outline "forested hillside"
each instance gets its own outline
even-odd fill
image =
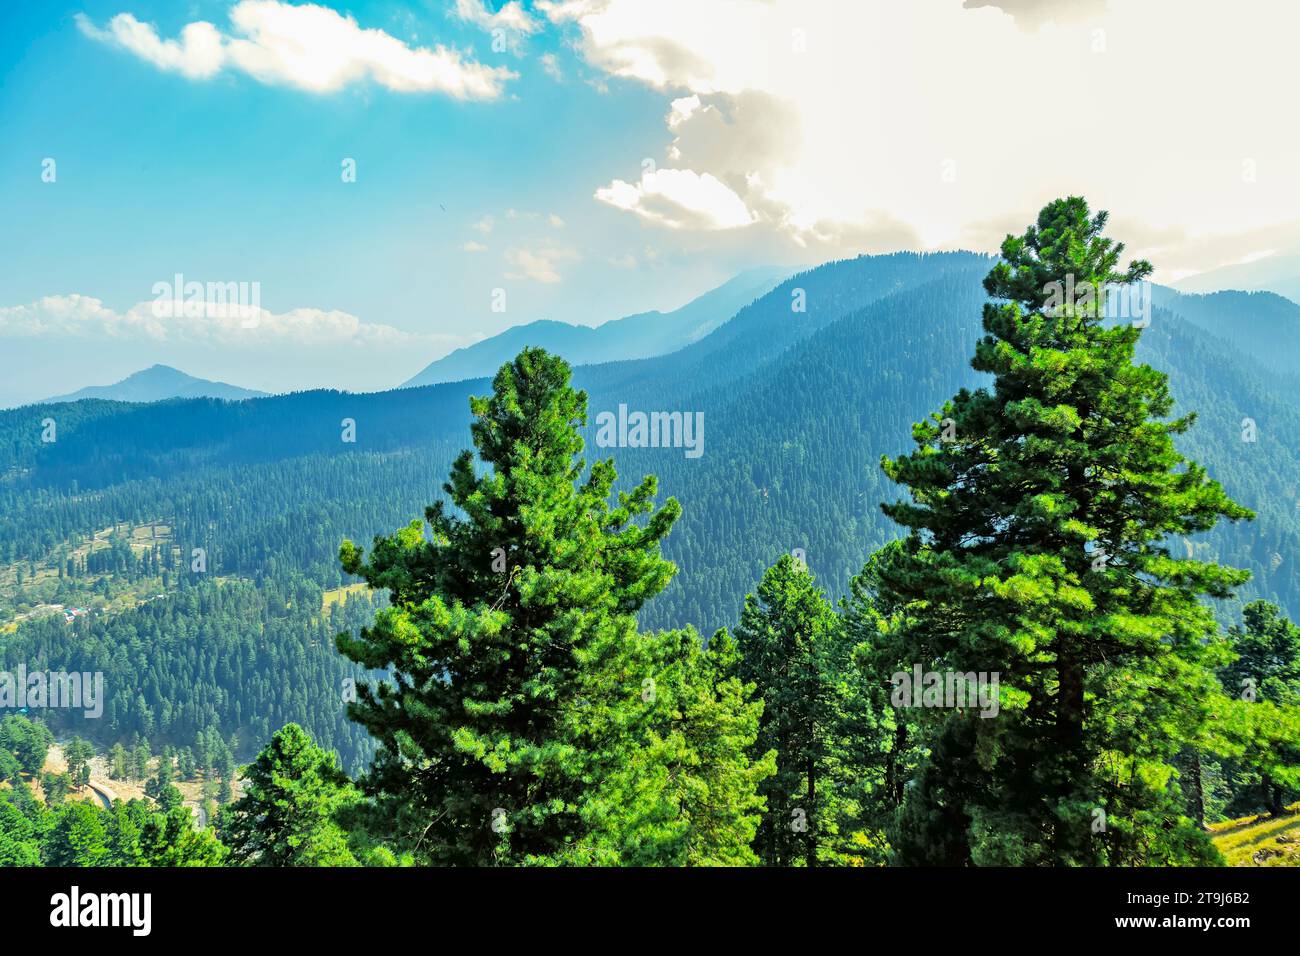
[[[354,764],[363,736],[331,708],[346,670],[328,643],[334,629],[356,627],[361,610],[337,621],[321,620],[319,592],[346,582],[335,556],[344,537],[362,542],[403,525],[434,500],[471,421],[468,396],[489,390],[484,380],[372,394],[312,392],[234,403],[206,399],[134,405],[97,401],[35,406],[0,413],[0,561],[0,597],[17,619],[43,604],[88,604],[130,569],[100,570],[69,560],[96,532],[117,524],[163,523],[171,530],[149,571],[166,595],[132,611],[97,611],[67,627],[59,618],[24,619],[0,641],[4,660],[61,659],[69,649],[136,688],[126,664],[149,647],[149,677],[101,726],[85,728],[108,741],[134,733],[174,743],[209,725],[251,747],[286,720],[297,720]],[[779,556],[799,547],[832,596],[840,595],[868,555],[899,534],[878,507],[891,494],[879,458],[898,451],[912,425],[961,385],[980,381],[969,365],[990,259],[970,254],[899,254],[834,262],[791,278],[707,337],[669,356],[576,368],[574,382],[589,392],[586,460],[615,456],[625,484],[651,472],[684,509],[663,551],[680,569],[665,592],[640,613],[646,627],[696,626],[702,634],[736,622],[744,595]],[[1300,611],[1300,581],[1292,560],[1300,534],[1300,457],[1288,436],[1300,433],[1300,416],[1285,377],[1254,360],[1259,340],[1234,341],[1202,330],[1206,300],[1186,300],[1197,326],[1176,314],[1183,298],[1169,294],[1140,341],[1139,356],[1169,372],[1178,409],[1196,409],[1200,421],[1178,444],[1188,454],[1212,466],[1234,498],[1257,512],[1258,520],[1178,543],[1179,548],[1249,567],[1255,578],[1243,591]],[[595,415],[623,404],[644,411],[704,413],[704,454],[688,459],[681,448],[596,448]],[[193,704],[169,704],[169,688],[193,686]],[[1252,295],[1233,302],[1234,316],[1256,303],[1278,311],[1274,302]],[[245,675],[276,675],[277,693]],[[191,571],[194,549],[204,550],[205,571]],[[46,419],[56,423],[56,441],[42,441]],[[1254,421],[1253,441],[1243,440],[1243,419]]]

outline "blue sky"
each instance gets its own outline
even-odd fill
[[[0,350],[0,405],[114,380],[157,361],[259,389],[393,386],[448,350],[539,317],[590,324],[653,308],[672,309],[750,265],[814,263],[861,252],[962,247],[989,250],[1053,196],[1079,191],[1106,209],[1133,252],[1151,256],[1163,281],[1276,254],[1300,235],[1300,133],[1275,119],[1298,71],[1285,45],[1296,23],[1261,32],[1252,13],[1162,0],[917,0],[912,4],[774,0],[530,0],[306,4],[265,0],[92,0],[4,5],[0,35]],[[166,324],[148,313],[155,285],[179,273],[198,282],[257,282],[264,319],[254,333],[201,322]],[[1022,98],[1020,143],[1009,140],[996,101],[1010,83]],[[1087,149],[1060,132],[1104,118],[1093,134],[1128,149]],[[1147,98],[1143,111],[1116,109],[1137,89]],[[1049,71],[1053,84],[1020,84],[1024,73]],[[342,161],[356,160],[356,182],[342,182]],[[506,290],[506,311],[491,310],[495,289]]]
[[[0,154],[0,205],[6,212],[0,306],[28,304],[50,295],[90,295],[119,313],[151,298],[153,284],[179,273],[196,281],[258,281],[262,308],[278,313],[303,308],[337,311],[427,337],[393,367],[387,354],[371,357],[374,369],[319,378],[362,388],[396,383],[438,355],[513,324],[543,317],[592,324],[648,308],[673,308],[751,263],[742,255],[698,259],[592,195],[614,170],[634,179],[643,155],[660,154],[668,141],[662,98],[634,83],[602,83],[555,31],[508,36],[510,51],[493,52],[491,33],[441,4],[356,3],[344,8],[363,28],[383,30],[414,48],[441,43],[516,75],[495,100],[461,101],[440,93],[398,92],[366,79],[322,94],[229,72],[199,81],[162,69],[77,27],[78,13],[100,28],[125,9],[169,39],[194,20],[226,24],[230,3],[93,2],[6,6],[0,108],[6,147]],[[214,370],[253,387],[278,388],[278,364],[255,363],[243,377],[234,361]],[[115,358],[95,382],[149,363],[156,357],[145,346]],[[506,256],[539,254],[560,280],[538,282]],[[64,343],[60,367],[77,370],[58,386],[84,384],[76,343]],[[341,165],[346,157],[356,160],[356,182],[343,183]],[[507,289],[506,312],[491,311],[491,292]],[[41,162],[55,158],[56,182],[41,181]]]

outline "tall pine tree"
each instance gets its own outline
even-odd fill
[[[895,847],[902,862],[1018,864],[1194,863],[1215,857],[1207,839],[1184,815],[1173,762],[1180,740],[1192,739],[1207,716],[1204,702],[1214,690],[1211,612],[1197,599],[1228,596],[1246,573],[1175,555],[1165,542],[1248,516],[1198,464],[1181,458],[1172,439],[1192,425],[1193,415],[1174,419],[1165,375],[1133,360],[1139,327],[1104,321],[1108,287],[1144,280],[1152,268],[1142,260],[1119,269],[1123,246],[1103,236],[1106,213],[1092,215],[1081,197],[1049,203],[1022,236],[1008,236],[985,283],[984,337],[976,347],[972,367],[993,376],[992,387],[961,391],[934,417],[913,427],[917,451],[882,463],[888,476],[908,488],[912,501],[884,505],[885,513],[910,530],[904,546],[880,567],[882,594],[901,611],[896,634],[905,657],[929,670],[1000,674],[1001,713],[990,720],[971,710],[945,712],[929,739],[931,755],[912,789]]]
[[[418,521],[389,537],[377,538],[368,559],[349,541],[340,549],[343,568],[391,594],[391,603],[359,637],[341,635],[337,645],[345,655],[369,668],[389,669],[393,680],[362,687],[348,712],[375,736],[380,747],[364,783],[396,844],[420,862],[476,865],[565,860],[591,846],[602,816],[589,807],[594,787],[607,772],[609,746],[600,734],[633,718],[606,712],[618,704],[597,693],[602,687],[627,707],[641,704],[643,674],[629,670],[620,681],[607,679],[636,637],[636,610],[665,587],[675,569],[660,554],[659,545],[681,510],[674,499],[655,510],[653,476],[613,499],[616,473],[611,460],[596,462],[586,476],[578,427],[586,422],[586,394],[570,388],[568,364],[538,349],[527,349],[495,375],[492,396],[472,399],[472,435],[483,470],[468,450],[459,456],[444,487],[453,508],[439,502],[427,509],[428,540]]]
[[[765,703],[754,752],[775,751],[775,774],[760,788],[768,803],[754,843],[761,863],[768,866],[817,865],[836,821],[830,772],[837,713],[835,673],[845,671],[837,653],[841,636],[836,615],[804,563],[787,554],[765,572],[755,594],[747,595],[735,634],[740,653],[739,675]]]

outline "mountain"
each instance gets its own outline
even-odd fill
[[[43,404],[78,401],[84,399],[99,399],[135,403],[145,403],[177,398],[217,398],[231,400],[264,397],[267,393],[194,377],[169,366],[158,364],[135,373],[112,385],[87,387],[70,394],[47,399]]]
[[[70,714],[67,729],[102,740],[144,735],[156,744],[192,741],[201,729],[259,744],[281,723],[295,719],[355,767],[369,743],[336,704],[340,682],[358,674],[332,647],[331,634],[353,629],[373,610],[367,596],[346,592],[336,553],[344,536],[367,546],[372,535],[405,526],[439,497],[451,461],[470,443],[468,397],[491,389],[482,378],[379,393],[308,392],[237,403],[200,399],[144,405],[92,400],[57,410],[58,441],[41,442],[42,407],[0,412],[0,628],[14,627],[0,644],[0,670],[30,660],[59,660],[68,669],[105,672],[107,686],[125,688],[98,722]],[[640,617],[646,628],[693,624],[704,633],[735,623],[744,595],[778,556],[800,547],[827,593],[838,596],[872,551],[901,534],[878,507],[900,495],[879,469],[880,457],[911,448],[911,425],[937,410],[958,388],[986,381],[968,365],[980,328],[988,257],[966,253],[900,254],[836,261],[790,277],[709,334],[667,355],[578,367],[573,379],[589,393],[586,461],[614,457],[624,487],[657,474],[660,499],[677,497],[684,511],[664,546],[679,573]],[[1170,543],[1253,571],[1244,591],[1300,613],[1300,455],[1300,403],[1286,377],[1246,349],[1254,339],[1209,331],[1217,316],[1264,329],[1276,303],[1252,295],[1216,299],[1162,293],[1140,345],[1140,358],[1169,373],[1176,414],[1197,411],[1197,424],[1177,442],[1258,519]],[[599,447],[594,417],[623,404],[634,410],[703,414],[703,455],[688,458],[683,448]],[[21,617],[52,603],[93,608],[70,626],[60,617]],[[205,572],[192,571],[195,548],[205,555]]]
[[[1222,291],[1205,294],[1182,294],[1156,285],[1153,289],[1153,300],[1156,308],[1166,308],[1229,343],[1292,381],[1300,381],[1297,371],[1300,367],[1300,305],[1290,299],[1269,291]]]
[[[573,366],[662,355],[699,340],[732,317],[741,308],[764,295],[789,274],[789,270],[765,267],[746,270],[727,282],[671,312],[650,311],[610,321],[595,327],[572,325],[547,319],[511,328],[491,338],[457,350],[432,363],[401,386],[410,387],[491,376],[503,364],[527,346],[538,346],[566,357]]]
[[[1188,277],[1171,284],[1180,292],[1201,293],[1229,290],[1270,291],[1300,303],[1300,250],[1282,250],[1251,261],[1222,267]]]

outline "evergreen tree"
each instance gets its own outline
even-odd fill
[[[102,812],[89,803],[73,802],[62,805],[57,812],[57,819],[46,839],[43,857],[46,866],[100,866],[111,865],[111,854],[107,829]]]
[[[853,648],[853,662],[839,677],[850,689],[840,694],[843,731],[838,737],[838,747],[846,756],[839,762],[847,769],[846,791],[856,796],[855,822],[845,854],[855,851],[860,860],[883,865],[890,857],[889,833],[903,807],[906,787],[917,773],[924,757],[924,729],[911,710],[893,707],[894,675],[911,667],[903,661],[893,632],[897,609],[888,605],[880,593],[879,568],[897,553],[902,543],[894,541],[871,556],[849,585],[849,593],[841,603],[841,623],[847,644]]]
[[[586,422],[586,395],[570,388],[568,364],[537,349],[527,349],[496,373],[492,396],[472,399],[472,438],[487,471],[479,473],[469,450],[458,456],[444,489],[462,517],[439,502],[425,511],[433,540],[426,540],[417,521],[391,537],[377,539],[367,561],[350,541],[341,548],[343,568],[391,594],[391,603],[359,637],[339,636],[339,650],[368,669],[392,669],[394,683],[362,684],[348,712],[374,735],[380,747],[365,784],[399,844],[424,862],[478,864],[552,860],[583,841],[591,824],[580,812],[593,783],[593,763],[602,751],[581,711],[608,703],[581,697],[593,674],[603,673],[636,632],[635,612],[668,583],[674,567],[660,556],[658,545],[680,512],[674,499],[654,511],[655,478],[649,477],[611,504],[616,474],[612,461],[596,462],[585,479],[578,428]],[[639,684],[618,689],[624,700],[637,698]]]
[[[1242,611],[1243,624],[1230,628],[1228,637],[1237,658],[1220,673],[1227,692],[1234,695],[1289,705],[1300,705],[1300,628],[1285,617],[1276,605],[1263,601],[1255,601],[1247,604]]]
[[[52,772],[44,772],[40,775],[41,787],[47,805],[53,806],[62,804],[65,800],[72,787],[72,779],[66,774],[59,774]]]
[[[847,662],[835,613],[805,565],[786,554],[764,574],[755,595],[747,595],[735,635],[740,654],[739,675],[765,703],[754,753],[775,752],[775,774],[760,788],[768,805],[758,830],[755,846],[763,865],[787,866],[799,861],[814,867],[835,815],[828,771],[836,725],[835,675]]]
[[[194,779],[196,774],[196,766],[192,750],[188,747],[184,747],[178,752],[177,759],[176,771],[178,778],[185,781],[189,781]]]
[[[20,715],[9,715],[0,720],[0,750],[12,754],[19,764],[21,771],[33,777],[41,773],[50,747],[53,742],[53,734],[41,721],[33,721]]]
[[[124,746],[119,742],[113,745],[109,754],[111,773],[114,778],[120,780],[126,780],[130,769],[128,755]]]
[[[588,742],[593,784],[579,806],[586,836],[550,859],[556,862],[587,865],[742,866],[756,863],[752,843],[765,805],[758,788],[774,771],[774,753],[753,757],[763,703],[737,677],[739,654],[733,639],[722,630],[704,646],[693,628],[630,636],[612,665],[586,674],[573,735]]]
[[[1022,864],[1105,864],[1193,862],[1216,858],[1207,838],[1181,812],[1181,797],[1172,764],[1181,740],[1193,739],[1206,717],[1217,657],[1213,618],[1199,596],[1227,597],[1248,574],[1174,554],[1166,541],[1211,529],[1219,519],[1248,517],[1199,466],[1178,454],[1172,439],[1192,426],[1193,415],[1168,420],[1172,405],[1164,374],[1132,360],[1140,328],[1103,322],[1108,287],[1144,280],[1152,268],[1144,261],[1117,269],[1124,247],[1101,235],[1108,218],[1074,197],[1050,203],[1022,237],[1008,236],[985,285],[984,329],[971,366],[994,377],[992,387],[960,391],[934,418],[913,427],[916,452],[883,463],[888,477],[910,489],[912,501],[884,505],[885,513],[910,530],[903,549],[881,568],[882,589],[900,610],[899,646],[906,658],[929,671],[1000,674],[1000,712],[984,720],[971,710],[944,713],[931,733],[931,755],[908,799],[906,847],[927,847],[922,856],[900,850],[902,862]]]
[[[133,750],[131,756],[131,769],[134,779],[143,781],[147,779],[151,757],[150,747],[146,741],[142,741]]]
[[[358,796],[349,779],[339,770],[334,755],[317,746],[302,728],[292,723],[279,730],[246,769],[244,795],[221,812],[217,828],[234,864],[260,866],[352,866],[357,862],[348,848],[347,835],[337,821],[338,814]]]
[[[73,784],[78,787],[85,787],[89,780],[90,770],[88,762],[94,754],[94,748],[90,743],[79,737],[74,737],[64,748],[64,754],[67,764],[67,772]]]
[[[36,826],[19,808],[6,799],[0,798],[0,867],[35,866],[40,865],[40,850],[39,837]]]
[[[1293,793],[1300,788],[1300,628],[1282,615],[1278,606],[1260,600],[1247,604],[1242,613],[1243,623],[1229,629],[1227,639],[1235,658],[1219,671],[1225,691],[1215,712],[1218,717],[1204,748],[1226,759],[1221,771],[1227,778],[1232,792],[1227,806],[1234,816],[1264,809],[1273,816],[1282,815]]]

